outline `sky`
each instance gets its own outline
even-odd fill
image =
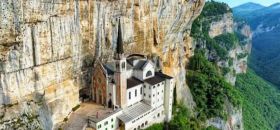
[[[252,2],[260,4],[266,6],[268,6],[278,2],[280,2],[280,0],[215,0],[218,1],[224,2],[228,4],[229,4],[230,7],[235,7],[242,4],[249,2]]]

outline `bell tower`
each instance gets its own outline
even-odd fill
[[[118,32],[117,43],[116,52],[114,56],[115,63],[115,67],[116,71],[114,77],[115,75],[116,85],[116,90],[117,94],[116,95],[117,99],[116,101],[117,105],[122,108],[126,107],[126,99],[127,85],[126,68],[126,57],[124,56],[123,45],[122,35],[121,24],[120,20],[119,18],[118,28]]]

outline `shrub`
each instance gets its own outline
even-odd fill
[[[164,126],[161,122],[160,124],[154,124],[146,129],[147,130],[163,130]]]
[[[65,117],[63,121],[65,122],[69,121],[68,120],[67,116],[66,119]]]
[[[247,54],[249,53],[242,53],[237,55],[237,59],[239,59],[239,60],[244,58],[249,55]]]
[[[72,107],[72,111],[76,111],[80,106],[81,105],[78,105],[73,108]]]

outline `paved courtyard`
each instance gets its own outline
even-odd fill
[[[108,109],[109,108],[104,108],[104,106],[98,105],[94,103],[89,102],[87,103],[81,103],[80,108],[71,114],[67,122],[64,126],[64,129],[67,130],[82,130],[87,127],[88,117],[91,116],[96,116],[98,112],[99,117],[100,116],[112,110]]]

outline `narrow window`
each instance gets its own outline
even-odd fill
[[[122,66],[123,70],[125,67],[125,63],[123,61]]]
[[[141,96],[142,94],[143,88],[141,86],[140,91]]]
[[[129,92],[129,99],[131,99],[131,92]]]
[[[137,97],[137,88],[135,91],[135,97]]]

